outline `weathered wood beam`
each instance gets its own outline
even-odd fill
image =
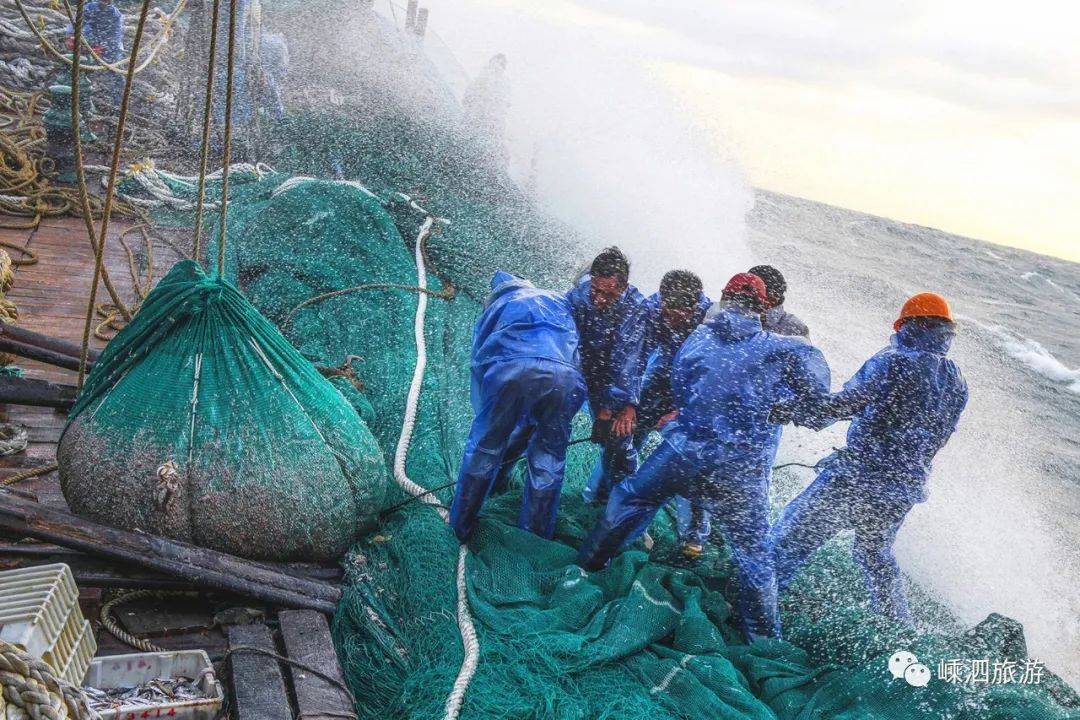
[[[69,565],[79,584],[94,587],[118,587],[156,589],[192,589],[191,583],[178,578],[148,570],[126,563],[92,557],[83,553],[52,544],[28,543],[0,543],[0,568],[15,568],[60,563]],[[267,563],[263,564],[285,574],[307,579],[340,585],[343,573],[339,567],[305,563]]]
[[[286,610],[278,613],[282,638],[289,658],[316,669],[344,685],[344,678],[326,619],[322,614],[308,610]],[[339,720],[356,716],[351,698],[339,687],[296,666],[289,665],[288,669],[296,696],[297,710],[297,720]]]
[[[77,394],[77,388],[73,385],[52,383],[44,380],[22,377],[0,376],[0,404],[9,404],[66,409],[70,408],[74,402]]]
[[[71,370],[79,370],[79,356],[71,356],[48,349],[15,340],[9,337],[0,336],[0,352],[10,353],[23,358],[40,362]],[[93,363],[88,363],[89,368]]]
[[[235,702],[235,716],[237,720],[294,720],[279,662],[271,656],[239,651],[230,655],[232,689]],[[227,630],[230,649],[252,647],[274,653],[278,653],[270,631],[264,624],[232,625]]]
[[[45,349],[76,358],[80,357],[81,346],[77,344],[0,321],[0,336],[7,337],[15,341]],[[93,348],[88,348],[88,360],[92,362],[98,359],[101,351]]]
[[[342,595],[341,589],[327,583],[300,578],[280,572],[267,566],[223,553],[144,533],[134,533],[106,526],[0,491],[0,530],[40,539],[91,554],[134,564],[184,579],[201,588],[232,593],[287,607],[312,609],[332,615]]]

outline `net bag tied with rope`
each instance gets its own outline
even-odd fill
[[[380,448],[360,416],[339,392],[227,281],[206,274],[196,262],[182,260],[151,292],[133,321],[106,347],[73,407],[57,451],[62,488],[69,505],[84,517],[118,527],[143,530],[256,559],[335,559],[373,522],[386,494],[387,473]]]

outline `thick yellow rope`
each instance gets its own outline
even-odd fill
[[[221,0],[214,0],[212,10],[209,50],[200,153],[200,166],[197,190],[193,250],[193,259],[201,264],[201,242],[202,220],[211,128],[212,99],[214,82],[217,38]]]
[[[100,720],[98,713],[91,709],[85,695],[82,690],[59,679],[51,667],[9,643],[0,640],[0,712],[7,718],[23,717],[56,720]]]
[[[86,372],[86,364],[92,320],[95,311],[96,295],[104,261],[104,254],[111,208],[120,164],[120,156],[135,70],[134,65],[129,64],[117,122],[116,134],[102,215],[99,239],[96,247],[95,265],[82,341],[78,382],[78,389],[82,388]],[[132,46],[132,56],[137,57],[151,0],[143,0]],[[78,106],[73,102],[73,118],[78,116]],[[77,86],[77,81],[73,80],[73,85]],[[78,0],[80,4],[84,1]]]

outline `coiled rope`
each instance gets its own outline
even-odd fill
[[[100,720],[100,715],[89,706],[88,699],[81,689],[59,679],[47,664],[4,641],[0,641],[0,715],[6,718],[29,718],[33,720]]]
[[[84,65],[82,69],[88,71],[107,70],[123,76],[137,59],[139,46],[134,42],[130,55],[113,63],[106,62],[100,56],[83,38],[77,39],[78,46],[86,48],[99,64],[93,65]],[[155,61],[158,53],[164,46],[171,32],[173,24],[183,10],[187,0],[181,0],[171,15],[167,16],[157,38],[150,43],[151,53],[133,70],[138,74]],[[54,46],[37,27],[29,15],[21,0],[15,0],[15,4],[26,25],[38,39],[41,47],[58,60],[72,67],[74,59]],[[74,24],[70,5],[65,1],[68,19]],[[74,15],[78,15],[77,8]]]
[[[101,605],[99,616],[101,624],[109,633],[126,644],[144,652],[167,652],[164,648],[156,645],[145,638],[138,637],[121,628],[113,616],[112,611],[114,607],[140,599],[162,597],[164,593],[148,590],[133,590],[119,593]]]
[[[414,334],[417,358],[407,397],[404,418],[396,449],[393,468],[395,481],[409,494],[434,507],[445,522],[449,521],[449,513],[431,493],[408,477],[406,467],[407,456],[416,422],[421,389],[427,362],[425,334],[425,319],[428,296],[425,291],[418,294],[417,309],[414,322]],[[455,720],[459,717],[465,694],[478,665],[479,655],[479,643],[469,609],[465,574],[466,546],[462,543],[459,547],[456,575],[457,607],[456,617],[464,652],[463,662],[444,707],[444,720]],[[415,260],[417,267],[417,287],[426,289],[427,277],[423,246],[433,229],[435,218],[429,214],[420,229],[415,244]]]

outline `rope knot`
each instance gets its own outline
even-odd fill
[[[159,510],[164,509],[173,495],[179,490],[180,482],[179,466],[171,458],[157,468],[157,484],[155,490],[155,504]]]

